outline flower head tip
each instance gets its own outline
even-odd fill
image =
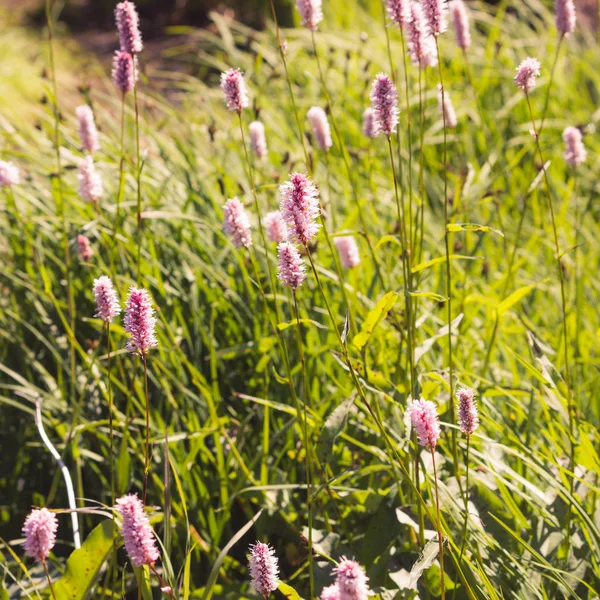
[[[56,515],[45,508],[32,510],[25,520],[22,531],[25,538],[24,546],[26,555],[40,561],[46,559],[55,544],[58,523]]]

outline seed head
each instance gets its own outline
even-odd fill
[[[223,207],[224,213],[224,232],[230,237],[233,244],[236,248],[248,248],[252,245],[252,241],[249,217],[244,207],[238,198],[237,197],[229,199]]]
[[[56,515],[45,508],[40,509],[33,509],[27,517],[23,526],[22,532],[25,537],[24,547],[26,555],[40,561],[46,559],[55,544],[58,523]]]
[[[436,446],[441,433],[436,405],[433,402],[420,399],[412,402],[408,408],[412,424],[415,429],[418,438],[419,444],[433,450]]]
[[[134,493],[117,499],[115,509],[122,516],[121,530],[127,553],[133,565],[137,567],[144,565],[153,565],[160,556],[156,546],[152,528],[141,501]]]

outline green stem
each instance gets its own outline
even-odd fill
[[[49,584],[49,585],[51,593],[53,600],[56,600],[56,596],[55,592],[50,575],[46,560],[44,557],[42,560],[43,567]]]
[[[441,576],[441,596],[442,600],[445,600],[445,583],[444,562],[443,537],[439,497],[439,493],[435,457],[435,452],[434,447],[431,447],[432,460],[434,473],[434,480],[435,494],[437,517],[437,528],[439,547],[440,566]]]
[[[111,506],[114,506],[115,502],[115,491],[114,468],[114,440],[113,417],[113,401],[112,388],[111,365],[111,353],[110,330],[110,320],[107,324],[108,369],[108,388],[109,410],[109,419],[110,453],[109,463],[111,487]]]
[[[143,495],[142,501],[144,506],[146,505],[146,501],[148,484],[149,468],[149,430],[150,426],[149,403],[149,395],[147,369],[147,359],[144,353],[142,357],[144,376],[145,398],[145,451],[144,472]]]
[[[136,234],[137,250],[137,284],[139,287],[141,280],[141,256],[142,234],[142,205],[141,182],[141,176],[142,170],[140,148],[139,112],[137,88],[137,81],[134,87],[135,120],[136,150],[136,162],[137,202],[137,230]]]
[[[548,86],[546,92],[542,117],[538,132],[538,135],[541,135],[543,129],[549,103],[550,95],[554,79],[555,71],[557,64],[559,53],[564,37],[562,34],[558,42],[551,70],[550,78]]]
[[[124,143],[125,123],[125,116],[126,96],[124,92],[122,95],[121,110],[121,121],[120,144],[120,154],[119,177],[119,187],[118,191],[116,213],[113,231],[113,237],[117,235],[120,216],[120,208],[124,195],[125,171],[124,173],[125,153]]]

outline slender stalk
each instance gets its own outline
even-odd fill
[[[419,172],[421,203],[421,223],[424,223],[425,194],[424,173],[424,110],[422,84],[423,69],[419,67],[419,76],[418,80],[419,94],[420,133],[419,159],[420,157]],[[423,238],[424,234],[422,225],[420,228],[415,222],[414,240],[413,248],[417,248],[418,244],[417,264],[421,262],[422,254]],[[418,241],[419,229],[420,231],[420,242]],[[409,214],[409,219],[413,218]],[[415,220],[417,218],[415,214]]]
[[[420,489],[420,468],[419,464],[420,460],[420,448],[416,440],[416,436],[413,432],[413,438],[415,446],[414,469],[414,474],[415,486],[417,490]],[[424,515],[423,506],[418,502],[417,502],[418,526],[419,524],[418,533],[418,541],[422,549],[425,544],[424,529],[425,531],[424,520]]]
[[[432,460],[434,473],[434,480],[435,494],[437,517],[437,528],[439,547],[440,566],[441,576],[441,596],[442,600],[445,600],[445,583],[444,562],[443,541],[443,537],[440,508],[438,484],[435,457],[435,451],[433,447],[431,447]]]
[[[111,493],[111,506],[114,506],[115,502],[115,490],[114,467],[114,440],[113,417],[113,399],[112,388],[111,365],[111,352],[110,329],[110,320],[107,324],[107,333],[108,365],[108,389],[109,411],[109,425],[110,447],[109,467],[110,469]]]
[[[137,81],[134,87],[135,123],[136,151],[136,172],[137,194],[137,231],[136,235],[137,251],[137,284],[139,287],[141,280],[141,255],[142,233],[142,205],[141,182],[141,177],[142,169],[140,147],[139,112],[137,85]]]
[[[469,517],[468,499],[469,497],[469,464],[470,442],[470,435],[467,435],[466,450],[465,467],[466,471],[465,484],[465,519],[463,527],[462,536],[462,540],[460,552],[459,557],[459,562],[461,562],[466,543],[467,534]]]
[[[543,129],[549,103],[550,95],[554,79],[555,71],[557,64],[560,50],[564,37],[561,33],[557,46],[551,70],[550,78],[548,86],[546,92],[542,117],[538,132],[538,135],[541,135]]]
[[[144,372],[145,400],[145,451],[144,474],[143,494],[142,501],[145,507],[147,493],[149,470],[149,428],[150,424],[149,409],[149,395],[147,369],[147,359],[145,353],[142,357]]]
[[[52,582],[47,564],[46,559],[44,558],[43,557],[41,561],[47,578],[51,593],[53,600],[56,600],[56,596]]]
[[[118,191],[116,213],[113,231],[113,236],[117,235],[120,216],[120,209],[124,194],[124,181],[125,173],[124,169],[125,157],[124,134],[125,132],[125,115],[126,97],[125,93],[122,93],[121,112],[120,152],[119,181],[119,187]]]
[[[315,598],[314,587],[314,571],[313,548],[313,522],[312,501],[311,478],[311,470],[308,431],[307,404],[310,404],[310,394],[308,376],[306,365],[305,355],[296,292],[293,290],[295,316],[297,325],[296,330],[303,374],[305,400],[304,401],[304,437],[307,492],[308,532],[309,578],[310,599]]]

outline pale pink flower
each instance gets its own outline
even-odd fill
[[[576,167],[586,161],[587,157],[587,152],[583,143],[581,131],[575,127],[567,127],[563,133],[563,139],[566,145],[565,151],[563,155],[565,161],[569,166]]]
[[[270,545],[259,542],[254,543],[256,544],[250,546],[249,568],[253,586],[260,595],[266,598],[269,594],[277,589],[279,572],[278,561],[274,550]]]
[[[296,0],[297,9],[300,14],[302,20],[302,24],[311,30],[315,31],[319,22],[323,19],[322,6],[322,0]]]
[[[145,357],[149,350],[157,346],[158,342],[156,337],[155,328],[157,320],[154,314],[154,310],[150,293],[144,288],[140,289],[132,286],[129,290],[129,294],[125,308],[124,329],[129,335],[126,347],[129,352]]]
[[[119,315],[121,311],[120,303],[112,281],[108,276],[102,276],[94,280],[93,289],[97,307],[96,317],[100,318],[107,323],[111,321],[114,317]]]
[[[340,592],[337,584],[335,583],[331,585],[324,588],[321,593],[320,600],[340,600]]]
[[[401,28],[402,28],[406,25],[409,15],[409,8],[408,4],[410,0],[386,0],[386,5],[389,18]]]
[[[540,75],[541,65],[538,59],[528,57],[521,63],[517,69],[517,74],[514,79],[516,85],[526,93],[527,93],[535,87],[536,83],[536,78]]]
[[[278,245],[278,278],[282,284],[290,287],[293,291],[297,290],[306,278],[305,267],[297,248],[292,244],[288,242],[283,242]]]
[[[479,418],[475,399],[476,393],[472,388],[459,388],[456,392],[456,398],[458,399],[459,403],[457,411],[458,413],[458,422],[460,429],[465,435],[470,436],[476,430],[479,425]]]
[[[96,204],[103,194],[103,186],[101,177],[96,171],[92,155],[88,155],[80,160],[78,177],[79,183],[79,195],[87,202]]]
[[[555,0],[555,6],[556,26],[558,31],[562,36],[567,37],[575,30],[576,20],[576,12],[573,0]]]
[[[90,240],[84,235],[80,234],[77,238],[77,245],[78,253],[84,262],[89,262],[93,255],[93,250],[91,246]]]
[[[11,187],[20,183],[20,176],[18,167],[11,162],[4,161],[0,160],[0,187],[4,186]]]
[[[153,531],[141,500],[134,493],[117,499],[115,509],[122,516],[121,530],[127,553],[133,565],[137,567],[144,565],[153,565],[158,559],[160,555],[155,542]]]
[[[366,137],[371,138],[375,138],[377,135],[377,129],[375,121],[375,115],[373,109],[369,107],[364,111],[363,116],[363,132]]]
[[[96,128],[93,111],[89,105],[82,105],[75,108],[75,113],[78,120],[80,141],[82,147],[90,153],[93,153],[99,149],[98,133]]]
[[[45,508],[40,509],[33,509],[27,517],[22,528],[22,532],[25,537],[24,547],[26,555],[40,561],[46,559],[55,544],[58,525],[57,516]]]
[[[280,186],[280,209],[282,216],[288,227],[288,234],[291,239],[302,245],[306,245],[313,239],[320,229],[320,225],[316,221],[320,214],[319,197],[319,192],[316,186],[306,175],[299,173],[293,173],[287,182]]]
[[[429,26],[430,35],[437,36],[446,31],[447,27],[447,20],[446,16],[447,10],[447,5],[446,0],[421,0],[423,7],[425,16]]]
[[[321,107],[314,106],[307,111],[307,116],[311,123],[314,136],[318,145],[322,150],[327,151],[331,148],[333,144],[331,134],[330,127],[326,113]]]
[[[418,439],[420,445],[427,447],[432,450],[435,449],[438,440],[441,434],[438,415],[436,406],[433,402],[420,399],[412,402],[408,408],[412,424],[415,429]]]
[[[138,79],[137,57],[133,56],[129,52],[116,51],[113,60],[112,78],[114,83],[121,91],[124,94],[134,89]]]
[[[355,238],[352,236],[345,236],[343,237],[338,237],[334,238],[334,242],[338,250],[342,264],[347,269],[354,268],[360,264],[360,257],[358,247]]]
[[[119,35],[120,45],[121,51],[129,53],[133,55],[141,52],[143,48],[143,44],[139,27],[139,17],[134,3],[126,0],[117,4],[115,11],[115,17]]]
[[[339,600],[367,600],[369,595],[368,579],[363,568],[355,561],[350,560],[343,556],[334,570],[336,576],[336,582],[339,592]]]
[[[408,47],[411,61],[422,68],[435,66],[437,63],[437,52],[434,39],[430,34],[420,2],[417,0],[411,0],[410,5],[410,17],[408,21],[407,31],[408,37]]]
[[[223,206],[224,214],[224,232],[230,237],[233,244],[236,248],[248,248],[252,245],[252,241],[250,221],[247,213],[243,205],[237,197],[228,200]]]
[[[462,50],[467,51],[471,44],[471,38],[469,26],[469,17],[468,10],[463,1],[464,0],[453,0],[450,3],[450,8],[453,20],[457,44]]]
[[[248,94],[243,74],[239,69],[231,69],[221,74],[221,88],[225,98],[226,105],[228,110],[237,112],[239,115],[249,104]]]
[[[394,131],[398,123],[399,119],[398,97],[397,90],[392,80],[385,73],[380,73],[376,77],[372,85],[370,96],[371,104],[371,108],[373,112],[374,128],[376,136],[383,132],[389,138]]]
[[[438,84],[438,104],[442,118],[447,128],[455,128],[457,125],[457,119],[452,101],[447,90],[442,90],[441,84]]]
[[[252,150],[258,159],[263,159],[267,154],[267,146],[265,132],[265,128],[262,122],[258,121],[252,121],[248,127],[250,135],[250,144]]]
[[[281,215],[280,211],[273,211],[266,214],[264,220],[264,224],[268,239],[273,242],[279,243],[287,240],[288,235],[287,226]]]

